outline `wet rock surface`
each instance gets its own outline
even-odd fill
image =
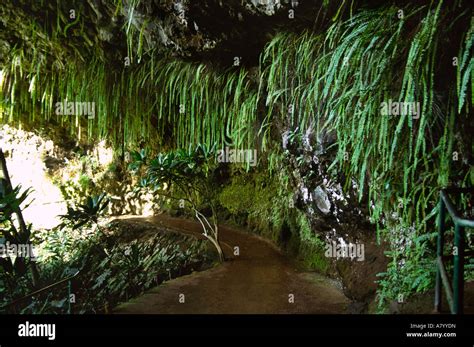
[[[292,173],[293,185],[298,188],[295,192],[296,207],[305,212],[311,224],[311,230],[326,242],[326,247],[332,245],[334,249],[340,250],[346,247],[359,247],[364,259],[342,253],[331,252],[327,255],[330,259],[330,268],[328,272],[332,277],[340,279],[346,295],[359,303],[358,305],[366,310],[372,300],[374,300],[377,287],[377,274],[385,271],[388,260],[384,253],[386,245],[377,243],[375,227],[369,222],[367,209],[362,206],[367,206],[364,196],[360,201],[358,194],[359,188],[354,180],[349,178],[350,186],[342,189],[348,178],[341,172],[331,172],[329,168],[335,157],[336,151],[330,147],[336,141],[333,133],[322,133],[318,135],[314,132],[309,131],[300,138],[291,136],[292,130],[290,126],[280,125],[279,130],[282,135],[282,144],[285,155],[284,160]]]
[[[338,7],[328,4],[322,9],[323,1],[267,0],[204,0],[198,1],[184,0],[146,1],[126,0],[115,2],[102,0],[46,2],[43,6],[40,2],[32,2],[27,0],[13,1],[7,0],[0,8],[0,53],[0,66],[4,63],[10,48],[16,45],[23,47],[33,53],[34,45],[40,60],[52,62],[58,60],[67,65],[67,59],[79,59],[85,61],[94,56],[101,57],[113,65],[123,66],[123,59],[128,56],[127,36],[132,35],[136,46],[140,40],[141,51],[156,54],[177,56],[190,59],[211,61],[228,66],[232,66],[234,57],[240,57],[243,65],[256,66],[262,48],[277,30],[301,30],[327,22],[330,18],[329,14],[336,11]],[[38,23],[35,27],[36,35],[32,35],[31,19]]]

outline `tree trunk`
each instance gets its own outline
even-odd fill
[[[221,263],[225,261],[225,256],[218,240],[219,239],[215,239],[208,236],[206,236],[211,242],[215,247],[218,253],[219,260]]]
[[[213,244],[216,249],[218,253],[219,261],[224,263],[225,259],[225,256],[221,246],[220,245],[218,235],[218,227],[215,223],[213,228],[207,218],[194,207],[193,207],[196,217],[200,223],[203,229],[203,235]]]

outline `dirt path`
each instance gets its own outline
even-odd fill
[[[208,314],[295,313],[345,313],[350,302],[336,286],[333,282],[326,278],[312,273],[301,273],[272,245],[266,241],[251,235],[221,226],[220,232],[226,256],[232,256],[233,247],[239,246],[240,255],[215,268],[174,279],[148,291],[143,295],[117,307],[113,313],[185,314],[189,313]],[[194,234],[200,234],[200,225],[188,220],[162,216],[145,219],[161,226]],[[184,294],[184,303],[180,303],[180,294]],[[290,303],[291,295],[294,295],[294,303]]]

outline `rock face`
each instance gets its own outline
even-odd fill
[[[320,211],[324,214],[328,214],[330,211],[331,205],[327,194],[325,190],[320,186],[319,186],[314,190],[313,194],[316,205]]]
[[[281,146],[285,153],[284,157],[285,165],[292,174],[293,185],[296,197],[296,206],[305,213],[311,227],[311,232],[318,236],[327,245],[351,245],[363,248],[363,261],[347,256],[340,256],[333,253],[326,255],[330,260],[330,265],[328,273],[341,281],[346,295],[360,304],[362,311],[367,309],[368,304],[373,300],[377,287],[377,274],[385,271],[387,264],[387,259],[384,254],[385,246],[377,243],[374,226],[369,223],[367,210],[361,207],[365,205],[359,201],[357,184],[351,179],[350,189],[342,190],[346,178],[342,173],[331,175],[328,169],[337,154],[332,145],[337,141],[333,133],[317,133],[308,131],[302,138],[291,137],[291,126],[280,124],[278,130],[281,135]]]
[[[9,51],[13,46],[21,47],[32,53],[34,48],[46,59],[82,58],[86,62],[89,55],[100,56],[113,64],[119,64],[130,52],[130,48],[140,55],[149,52],[202,60],[210,60],[226,65],[232,65],[234,56],[241,58],[242,63],[248,66],[257,65],[259,55],[263,46],[276,30],[299,30],[326,20],[326,13],[335,11],[337,7],[328,3],[321,12],[323,1],[267,0],[184,0],[148,1],[126,0],[113,2],[105,0],[69,1],[49,1],[44,4],[27,0],[5,0],[0,9],[0,66],[5,63]]]

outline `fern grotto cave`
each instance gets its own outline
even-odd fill
[[[401,344],[438,343],[461,346],[461,338],[473,345],[474,307],[474,70],[474,1],[463,0],[2,0],[0,4],[0,314],[0,345],[54,343],[67,344],[88,330],[91,335],[114,337],[177,334],[283,334],[356,337],[388,334]]]

